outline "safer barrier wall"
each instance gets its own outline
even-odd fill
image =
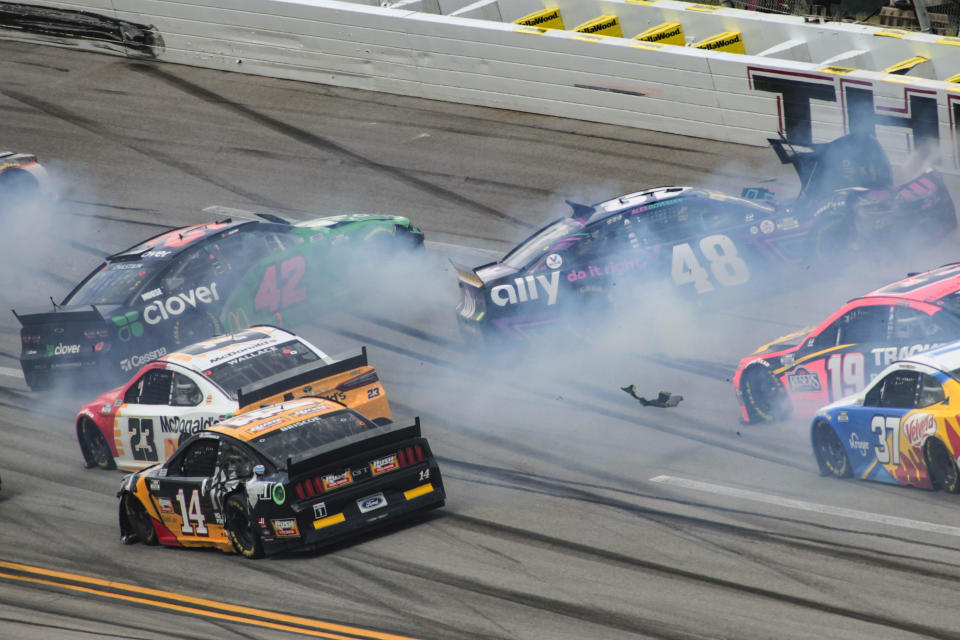
[[[392,7],[332,0],[82,0],[76,2],[0,3],[0,36],[76,46],[176,63],[589,120],[759,146],[780,132],[798,141],[824,141],[849,131],[874,131],[894,153],[922,146],[939,158],[943,169],[960,172],[960,84],[944,81],[960,71],[960,39],[888,30],[868,26],[807,23],[804,19],[660,0],[650,3],[639,0],[488,0],[470,3],[463,0],[405,0]],[[633,40],[633,35],[664,22],[679,22],[689,45],[726,31],[738,34],[746,55]],[[601,15],[617,16],[624,38],[573,32],[574,26]],[[545,7],[560,9],[565,29],[541,29],[510,22]],[[57,8],[38,13],[37,6]]]

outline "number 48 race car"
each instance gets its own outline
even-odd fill
[[[770,140],[781,161],[794,166],[802,182],[797,198],[777,203],[765,189],[744,189],[745,198],[687,186],[663,187],[624,195],[589,206],[570,202],[573,214],[543,227],[499,260],[473,269],[456,265],[461,295],[457,308],[459,325],[466,335],[527,337],[533,331],[583,309],[606,309],[615,290],[620,298],[638,297],[654,284],[669,283],[677,293],[705,301],[779,285],[784,266],[834,263],[860,245],[898,247],[908,240],[933,242],[957,226],[953,202],[939,174],[932,170],[894,189],[890,165],[879,143],[872,137],[852,135],[799,151],[779,140]]]
[[[125,477],[118,493],[120,528],[124,541],[187,547],[211,547],[255,558],[286,550],[319,546],[408,514],[444,505],[445,492],[437,463],[417,421],[414,426],[398,429],[377,426],[359,414],[327,399],[300,398],[233,417],[190,438],[167,462]]]

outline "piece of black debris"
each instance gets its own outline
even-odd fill
[[[626,387],[621,387],[621,390],[627,393],[640,402],[644,406],[652,406],[664,408],[676,407],[683,398],[683,396],[665,391],[660,391],[656,399],[648,399],[637,395],[635,385],[632,384]]]

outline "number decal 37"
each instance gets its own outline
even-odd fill
[[[749,281],[750,277],[749,269],[743,259],[739,257],[735,245],[727,235],[717,234],[702,238],[699,242],[699,250],[709,267],[716,282],[725,287],[742,285]],[[702,265],[695,252],[688,242],[673,246],[671,274],[676,285],[693,284],[698,294],[714,291],[715,287],[707,270]]]

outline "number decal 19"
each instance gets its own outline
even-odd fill
[[[831,400],[835,400],[857,392],[864,388],[866,381],[864,353],[852,352],[844,354],[834,354],[829,357],[826,364],[830,384]]]

